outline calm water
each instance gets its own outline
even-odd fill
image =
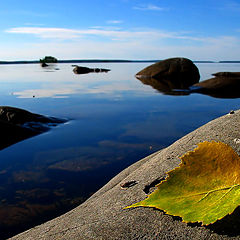
[[[72,70],[71,64],[59,64],[49,69],[44,69],[37,65],[0,65],[0,105],[5,105],[22,108],[40,114],[69,119],[67,124],[60,125],[48,132],[18,143],[0,151],[0,235],[2,239],[54,217],[76,206],[82,202],[124,168],[144,157],[168,145],[203,124],[234,109],[239,109],[240,99],[220,99],[198,94],[194,94],[187,96],[171,96],[162,94],[148,85],[144,85],[133,76],[150,63],[128,63],[98,64],[80,64],[83,66],[105,68],[111,68],[110,73],[93,73],[86,75],[75,75]],[[211,77],[211,73],[222,71],[240,71],[240,64],[205,64],[197,64],[203,80]]]

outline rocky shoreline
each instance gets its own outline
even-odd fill
[[[178,166],[180,156],[190,150],[193,150],[199,142],[206,141],[220,141],[225,143],[232,147],[240,155],[240,143],[236,139],[240,138],[239,130],[240,126],[240,110],[227,114],[208,123],[183,137],[168,147],[153,154],[137,162],[120,173],[85,202],[71,211],[61,216],[11,238],[16,240],[35,239],[106,239],[194,239],[240,239],[240,221],[238,216],[240,209],[236,209],[233,214],[227,216],[213,224],[207,226],[203,226],[199,223],[187,224],[182,222],[181,218],[168,215],[161,211],[149,208],[137,208],[124,210],[123,208],[133,203],[137,202],[146,198],[147,194],[154,190],[154,185],[166,177],[166,172]],[[128,186],[125,184],[134,180],[136,184]]]

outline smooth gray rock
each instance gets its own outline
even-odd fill
[[[240,230],[239,209],[229,216],[207,227],[199,224],[187,224],[182,222],[180,218],[167,215],[162,211],[150,208],[137,208],[124,210],[125,207],[137,202],[146,198],[146,192],[150,192],[154,189],[152,185],[165,177],[167,172],[178,166],[180,162],[179,157],[188,151],[194,149],[199,142],[204,141],[221,141],[229,145],[240,155],[239,133],[240,125],[240,111],[238,110],[231,114],[227,114],[222,117],[212,121],[185,136],[168,147],[141,160],[124,170],[86,201],[78,207],[67,213],[53,220],[29,230],[10,239],[19,240],[35,240],[39,239],[58,240],[73,240],[78,239],[91,240],[109,240],[113,239],[120,240],[131,240],[135,239],[156,240],[187,240],[240,239]],[[128,188],[122,188],[121,185],[130,181],[136,181],[136,184]]]

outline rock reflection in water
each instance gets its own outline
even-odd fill
[[[152,86],[155,89],[161,93],[168,95],[173,95],[177,96],[183,95],[187,95],[191,94],[187,91],[177,91],[174,89],[180,89],[179,85],[174,84],[174,82],[172,82],[167,79],[161,79],[161,80],[149,77],[137,77],[137,76],[135,77],[143,83],[143,84]]]
[[[198,93],[206,95],[217,98],[240,98],[240,73],[236,72],[220,72],[213,74],[215,77],[202,81],[186,88],[181,88],[177,85],[167,79],[156,79],[148,77],[142,78],[144,77],[138,78],[143,84],[149,85],[161,93],[168,95],[173,95],[178,96],[185,95],[189,95],[193,93]]]
[[[217,98],[239,98],[240,96],[240,73],[238,72],[218,72],[220,73],[211,74],[215,76],[216,77],[201,82],[193,85],[193,87],[197,87],[197,89],[193,91],[199,93],[208,95]]]
[[[110,71],[110,69],[98,68],[90,68],[81,66],[73,65],[72,66],[74,67],[73,72],[76,74],[82,74],[95,73],[99,73],[103,72],[106,73]]]

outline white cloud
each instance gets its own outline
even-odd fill
[[[18,28],[13,28],[6,30],[7,33],[24,34],[32,34],[38,36],[42,38],[47,38],[66,39],[79,38],[80,36],[78,35],[81,33],[77,30],[60,28],[50,28],[32,27],[16,27]]]
[[[181,56],[196,60],[224,60],[239,59],[240,51],[240,41],[239,37],[229,36],[203,37],[197,37],[189,34],[192,33],[174,32],[168,32],[154,29],[134,30],[113,30],[105,28],[90,29],[76,29],[54,28],[26,27],[20,27],[7,30],[8,33],[23,34],[32,34],[47,41],[39,41],[29,42],[25,44],[21,43],[7,47],[7,43],[0,46],[0,59],[10,60],[21,59],[37,59],[47,55],[53,55],[60,59],[80,59],[84,58],[113,59],[160,59],[177,56]],[[57,40],[70,40],[68,41],[55,41]]]
[[[147,10],[154,11],[162,11],[166,9],[152,4],[147,4],[149,5],[141,5],[133,7],[133,9],[139,10],[143,10],[143,11]]]
[[[110,20],[106,22],[109,24],[119,24],[124,22],[120,20],[119,20]]]
[[[31,27],[16,27],[18,28],[13,28],[6,30],[7,33],[22,34],[29,34],[37,36],[41,38],[50,39],[60,39],[64,40],[69,39],[73,39],[87,37],[91,36],[104,37],[110,40],[115,40],[128,41],[132,39],[152,39],[150,40],[167,38],[178,39],[185,39],[197,41],[197,40],[201,41],[200,38],[193,37],[174,32],[165,32],[157,30],[140,30],[136,31],[132,30],[122,30],[117,28],[111,29],[97,27],[99,28],[79,29],[55,28]]]
[[[52,55],[60,59],[137,59],[161,59],[178,56],[185,57],[195,60],[230,60],[234,59],[238,60],[240,55],[240,40],[233,37],[228,37],[207,38],[202,40],[201,45],[193,44],[186,44],[178,45],[178,43],[173,43],[170,45],[160,41],[150,42],[150,40],[134,39],[130,41],[122,42],[117,41],[107,42],[101,42],[101,43],[91,40],[81,39],[75,42],[67,42],[33,43],[24,45],[20,43],[15,46],[0,46],[0,59],[13,60],[18,59],[38,59],[46,55]]]

